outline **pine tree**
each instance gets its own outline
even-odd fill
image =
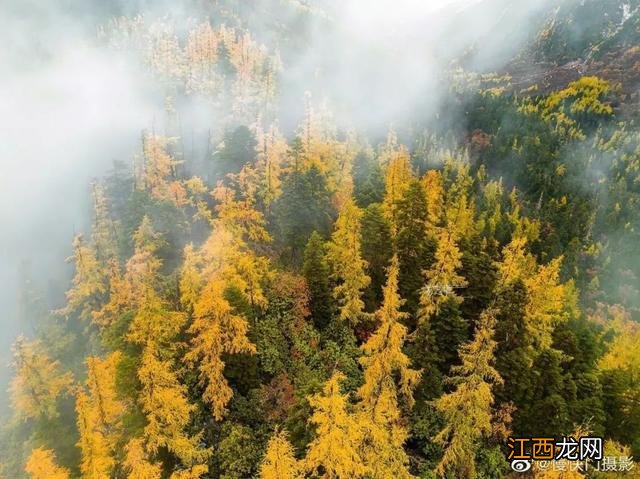
[[[359,321],[363,313],[364,305],[362,298],[363,290],[369,285],[370,280],[365,271],[367,265],[361,256],[361,244],[360,233],[362,212],[350,198],[344,204],[336,222],[335,230],[328,245],[327,259],[333,270],[332,276],[337,283],[333,293],[338,302],[340,319],[355,324]]]
[[[366,273],[372,279],[369,287],[365,290],[364,297],[367,311],[371,311],[375,310],[382,300],[382,292],[384,284],[386,280],[386,272],[393,253],[392,249],[391,233],[389,225],[384,215],[382,207],[379,203],[373,203],[366,207],[363,214],[361,232],[362,230],[362,257],[367,262],[368,266]]]
[[[329,285],[329,277],[330,273],[328,265],[325,258],[325,248],[321,237],[317,232],[313,232],[308,242],[304,252],[303,272],[309,292],[309,309],[313,320],[316,326],[322,329],[328,325],[331,318],[332,308],[332,302],[331,289]]]
[[[388,278],[383,293],[383,302],[376,315],[380,325],[363,346],[364,355],[360,360],[364,370],[364,384],[357,390],[360,400],[360,416],[357,420],[363,428],[363,439],[364,443],[362,451],[364,462],[371,467],[370,475],[374,478],[385,478],[391,475],[403,478],[412,477],[407,470],[408,456],[402,447],[409,434],[401,421],[400,396],[407,407],[411,407],[413,403],[412,391],[420,378],[420,372],[410,369],[410,360],[402,351],[408,330],[400,321],[407,316],[401,311],[402,301],[398,293],[398,258],[394,254],[388,272]]]
[[[21,335],[14,344],[13,351],[13,366],[15,375],[11,383],[10,390],[13,408],[22,417],[37,419],[41,418],[52,419],[59,416],[57,405],[58,399],[68,392],[72,384],[73,380],[71,373],[60,373],[59,368],[59,362],[51,360],[43,351],[39,343],[35,342],[29,342]]]
[[[264,458],[260,467],[260,479],[302,479],[303,475],[301,465],[294,455],[294,450],[288,439],[288,436],[285,430],[281,430],[273,435],[268,443]]]
[[[435,248],[434,231],[429,222],[426,195],[423,187],[417,179],[411,178],[404,192],[395,202],[395,230],[394,245],[397,252],[400,264],[399,289],[401,296],[405,299],[404,310],[410,313],[414,317],[418,308],[419,296],[419,290],[424,283],[422,273],[433,261],[433,253]]]
[[[321,394],[317,394],[309,398],[309,403],[314,411],[309,421],[316,426],[316,437],[308,446],[305,462],[305,467],[313,476],[331,479],[364,477],[368,470],[360,456],[359,447],[362,442],[362,435],[360,427],[356,419],[348,410],[348,398],[340,392],[340,384],[345,379],[342,373],[336,371],[325,385]]]
[[[475,478],[475,470],[477,443],[480,438],[489,436],[492,430],[492,408],[494,401],[492,386],[502,384],[502,379],[492,365],[496,343],[494,339],[495,311],[490,309],[483,312],[478,322],[478,326],[473,340],[463,345],[460,350],[461,364],[451,367],[452,376],[447,381],[456,388],[451,392],[445,394],[436,401],[436,407],[444,415],[445,427],[434,439],[444,446],[444,453],[436,469],[439,474],[444,476],[447,472],[452,472],[457,478],[470,479]]]
[[[26,463],[25,470],[31,479],[70,479],[70,474],[68,470],[57,465],[56,462],[54,453],[50,450],[38,448],[32,451],[30,456]]]

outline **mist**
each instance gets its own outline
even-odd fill
[[[31,334],[26,324],[19,320],[19,297],[25,270],[49,309],[60,307],[72,270],[62,260],[70,254],[73,234],[88,231],[91,220],[90,181],[105,174],[115,159],[127,162],[140,150],[140,132],[161,123],[164,113],[164,91],[138,57],[111,49],[97,37],[98,29],[116,15],[144,13],[148,18],[168,18],[179,26],[185,19],[206,20],[200,2],[46,2],[11,0],[4,2],[0,16],[0,42],[7,47],[0,50],[0,156],[2,164],[0,179],[0,283],[0,327],[5,332],[0,339],[0,390],[6,391],[11,344],[18,333]],[[271,51],[279,51],[285,64],[279,87],[280,100],[276,114],[289,138],[302,117],[305,91],[310,91],[315,102],[326,101],[339,124],[382,137],[390,127],[403,128],[415,121],[429,122],[448,93],[446,73],[454,60],[491,32],[507,2],[484,4],[482,15],[460,14],[475,6],[477,0],[442,0],[425,2],[417,0],[366,2],[354,0],[306,3],[291,2],[292,17],[278,20],[292,27],[303,14],[307,20],[303,43],[277,41],[271,23],[251,17],[252,34]],[[208,107],[192,103],[180,112],[189,131],[201,132],[212,129],[219,134],[225,129]],[[486,48],[468,62],[476,69],[496,68],[521,46],[516,42],[499,49]],[[523,23],[545,2],[522,8],[517,20],[521,43],[528,37]],[[210,140],[200,134],[197,138],[200,143]],[[6,394],[0,393],[0,403],[6,403]],[[257,8],[269,2],[255,2]]]

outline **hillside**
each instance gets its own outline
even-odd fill
[[[18,330],[11,349],[10,407],[0,422],[0,477],[5,479],[486,479],[639,477],[631,458],[640,455],[640,132],[636,123],[640,79],[640,3],[619,0],[540,2],[532,6],[510,0],[445,3],[429,7],[383,1],[366,10],[358,2],[253,0],[87,3],[43,10],[31,22],[56,19],[45,32],[24,27],[16,3],[10,36],[21,35],[20,54],[30,62],[14,61],[25,84],[39,87],[17,99],[5,125],[16,146],[7,160],[11,196],[31,198],[37,207],[23,214],[52,230],[35,238],[6,227],[23,262],[12,282],[18,292],[9,331]],[[526,477],[509,462],[509,438],[602,437],[603,458],[566,459],[568,471],[535,459]],[[17,181],[43,172],[56,186],[43,197],[35,183]],[[21,111],[41,113],[52,132],[22,121]],[[62,184],[84,191],[84,215]],[[20,216],[7,201],[9,225],[22,225]],[[68,262],[54,243],[63,230]],[[56,268],[39,260],[56,252]],[[92,157],[113,159],[105,169]]]

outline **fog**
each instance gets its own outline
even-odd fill
[[[162,15],[170,6],[174,20],[202,17],[202,2],[112,2],[9,0],[0,5],[0,145],[0,285],[0,364],[0,390],[6,390],[11,343],[19,332],[30,333],[18,313],[21,276],[27,263],[29,274],[49,309],[58,307],[72,271],[63,261],[69,255],[73,234],[87,230],[90,223],[89,182],[105,173],[114,159],[128,161],[138,150],[141,130],[151,127],[163,113],[163,95],[141,63],[125,53],[107,49],[97,38],[97,29],[113,15],[147,12],[152,16]],[[311,91],[315,100],[327,100],[339,121],[376,134],[414,118],[428,119],[436,110],[447,90],[443,77],[452,60],[480,39],[489,35],[507,2],[471,0],[382,0],[374,2],[353,0],[345,1],[316,2],[323,13],[311,15],[306,44],[296,45],[275,42],[276,35],[266,26],[255,34],[271,49],[281,49],[284,66],[278,115],[288,135],[302,116],[304,91]],[[507,58],[519,45],[510,43],[508,50],[485,51],[472,62],[475,67],[494,66]],[[215,118],[205,112],[191,128],[222,128],[208,123]],[[543,2],[522,8],[518,21],[529,18]],[[250,18],[251,26],[261,26],[261,18]],[[297,16],[282,20],[295,23]],[[6,402],[6,396],[0,393],[0,403]]]

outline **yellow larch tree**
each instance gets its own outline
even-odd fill
[[[161,260],[156,257],[155,253],[160,243],[160,236],[154,231],[150,220],[146,215],[134,235],[134,254],[128,261],[126,265],[125,281],[130,303],[129,308],[135,311],[135,315],[129,327],[128,338],[131,342],[144,345],[152,341],[157,345],[170,343],[186,322],[186,315],[181,312],[168,310],[166,302],[158,292],[159,271],[162,264]]]
[[[58,466],[53,451],[42,448],[37,448],[32,451],[29,458],[26,463],[25,470],[30,477],[30,479],[70,479],[70,472],[65,468]]]
[[[442,396],[435,402],[436,408],[444,415],[445,427],[434,439],[444,446],[444,453],[436,469],[437,473],[443,477],[448,473],[452,473],[456,478],[471,479],[475,477],[475,465],[477,442],[480,438],[490,436],[492,429],[492,408],[494,401],[492,387],[502,383],[502,379],[493,366],[496,343],[494,339],[494,330],[496,322],[494,310],[488,309],[481,314],[473,340],[461,346],[459,352],[461,364],[452,366],[451,370],[452,376],[446,380],[455,387],[453,391]]]
[[[383,202],[383,210],[390,224],[393,236],[397,231],[397,222],[396,218],[397,214],[398,202],[402,199],[410,184],[414,176],[412,169],[408,150],[403,146],[399,146],[395,143],[387,146],[389,151],[384,154],[380,161],[386,166],[385,173],[385,194]]]
[[[199,464],[192,467],[175,471],[170,475],[169,479],[199,479],[208,472],[208,466],[201,464]]]
[[[85,391],[79,390],[76,397],[76,406],[77,422],[80,439],[78,445],[82,454],[82,458],[80,467],[83,479],[109,479],[115,463],[111,453],[107,439],[100,427],[99,412],[93,403],[92,405]]]
[[[87,385],[89,392],[89,404],[96,412],[99,430],[105,435],[110,448],[114,450],[122,426],[121,419],[126,406],[125,402],[119,398],[116,388],[116,376],[118,365],[122,357],[122,352],[115,351],[103,359],[98,357],[87,357]]]
[[[334,199],[338,206],[340,205],[345,193],[350,191],[351,171],[355,153],[352,143],[349,139],[339,140],[332,122],[331,116],[325,105],[316,110],[312,106],[310,93],[306,92],[305,97],[305,117],[297,133],[297,137],[299,144],[299,154],[295,156],[295,163],[290,167],[302,171],[306,171],[314,167],[326,178],[328,190],[335,195]]]
[[[73,256],[67,259],[75,263],[75,273],[71,288],[66,292],[67,305],[56,313],[67,316],[77,311],[81,319],[88,320],[92,319],[92,312],[99,309],[102,304],[106,299],[106,295],[108,288],[108,273],[97,257],[94,248],[84,243],[82,235],[76,235],[73,244]]]
[[[355,417],[348,410],[348,397],[340,392],[340,385],[344,378],[343,373],[335,372],[324,386],[322,393],[310,397],[309,402],[314,411],[310,419],[311,423],[315,425],[316,431],[316,436],[308,446],[305,461],[305,467],[312,477],[319,477],[329,479],[351,478],[355,479],[365,477],[367,469],[360,455],[360,446],[362,442],[362,431]]]
[[[125,457],[123,464],[127,479],[161,479],[162,471],[161,465],[150,461],[145,451],[142,438],[132,438],[127,444],[125,448]]]
[[[363,290],[370,284],[370,278],[366,275],[367,262],[361,257],[361,224],[362,212],[350,198],[343,206],[336,221],[335,229],[327,248],[327,260],[332,268],[332,276],[337,282],[333,292],[339,304],[339,318],[355,324],[363,317],[364,303],[362,299]]]
[[[572,282],[560,283],[559,279],[562,257],[553,259],[547,265],[538,265],[535,257],[526,250],[527,240],[521,236],[516,236],[503,249],[501,262],[497,263],[498,275],[498,289],[504,289],[517,280],[523,281],[527,291],[527,302],[525,308],[525,317],[527,329],[538,346],[543,347],[550,347],[552,341],[551,334],[556,325],[564,321],[572,314],[576,314],[577,306],[576,292]]]
[[[117,258],[118,253],[117,236],[117,227],[116,223],[111,216],[104,187],[101,183],[96,182],[92,186],[92,193],[94,205],[94,213],[92,233],[92,241],[95,246],[96,256],[101,262],[105,263],[112,259]]]
[[[260,479],[300,479],[304,478],[302,466],[299,461],[295,458],[293,447],[289,441],[285,429],[275,433],[268,442],[265,454],[260,467]]]
[[[254,208],[251,198],[240,198],[227,187],[220,186],[213,192],[218,204],[216,210],[217,216],[212,222],[213,231],[198,252],[186,251],[188,261],[182,271],[181,280],[181,299],[186,308],[193,310],[193,321],[189,330],[192,335],[191,348],[185,358],[188,362],[198,363],[201,383],[205,389],[203,398],[212,406],[212,414],[216,420],[221,420],[226,412],[226,406],[232,396],[232,392],[223,373],[225,364],[222,358],[224,354],[253,354],[257,351],[247,336],[249,325],[247,319],[236,313],[224,293],[231,287],[245,296],[249,304],[256,308],[266,306],[266,301],[261,284],[270,272],[267,258],[256,255],[249,244],[268,241],[270,238],[264,228],[264,217]]]
[[[447,228],[451,230],[458,238],[467,238],[471,236],[475,233],[475,205],[472,191],[473,179],[470,175],[470,166],[467,157],[457,158],[451,157],[446,160],[443,175],[445,183],[445,215]]]
[[[178,457],[183,464],[188,465],[198,464],[206,459],[208,452],[200,446],[200,433],[190,437],[185,431],[191,420],[191,414],[196,408],[188,402],[186,387],[179,382],[170,361],[159,358],[150,342],[143,350],[141,364],[138,370],[138,375],[142,388],[139,399],[142,409],[148,421],[143,431],[147,449],[151,454],[156,454],[160,448],[166,448]]]
[[[171,144],[175,142],[175,138],[168,138],[154,134],[144,133],[142,140],[142,146],[143,160],[137,171],[136,180],[137,187],[149,191],[156,199],[172,201],[176,206],[182,206],[187,203],[187,195],[183,183],[176,179],[176,167],[182,162],[174,159],[168,151]]]
[[[370,466],[370,476],[375,479],[392,477],[407,478],[412,477],[409,473],[407,467],[408,458],[403,446],[409,434],[401,418],[400,398],[408,408],[413,405],[413,390],[421,376],[420,372],[410,368],[410,359],[402,350],[407,334],[407,329],[400,321],[408,315],[400,310],[403,302],[398,293],[398,284],[399,264],[397,255],[394,255],[389,268],[387,282],[383,290],[383,302],[376,315],[380,325],[362,347],[364,354],[360,361],[364,369],[364,383],[358,390],[360,410],[358,420],[363,428],[363,442],[362,453],[365,464]]]
[[[256,130],[256,137],[257,143],[256,147],[257,153],[256,169],[260,176],[261,182],[259,194],[266,206],[269,207],[273,201],[279,197],[281,193],[281,177],[288,167],[287,162],[289,150],[287,143],[280,133],[276,124],[274,124],[266,131],[259,125]]]
[[[220,280],[210,280],[202,290],[194,309],[194,322],[188,331],[194,335],[190,348],[185,358],[188,362],[199,362],[200,383],[204,386],[203,399],[211,405],[213,417],[217,420],[221,420],[226,412],[226,406],[231,398],[233,393],[223,373],[225,364],[222,359],[223,354],[256,353],[255,347],[247,338],[248,324],[244,318],[233,312],[233,308],[224,295],[227,282]]]
[[[15,374],[10,386],[10,391],[13,408],[20,416],[33,419],[44,418],[50,419],[58,417],[57,402],[62,395],[68,392],[73,382],[72,373],[60,373],[59,368],[59,362],[52,360],[43,352],[39,342],[30,342],[20,335],[14,344],[12,364]]]
[[[437,233],[437,246],[434,265],[423,273],[427,282],[420,291],[419,321],[426,321],[431,317],[439,312],[441,306],[445,301],[452,300],[459,303],[463,300],[456,292],[456,288],[466,287],[467,281],[457,272],[462,266],[462,254],[459,249],[453,232],[443,228]]]
[[[444,200],[445,194],[442,177],[441,173],[436,170],[428,170],[421,179],[421,183],[425,191],[427,202],[428,219],[432,226],[440,226],[444,215]]]

